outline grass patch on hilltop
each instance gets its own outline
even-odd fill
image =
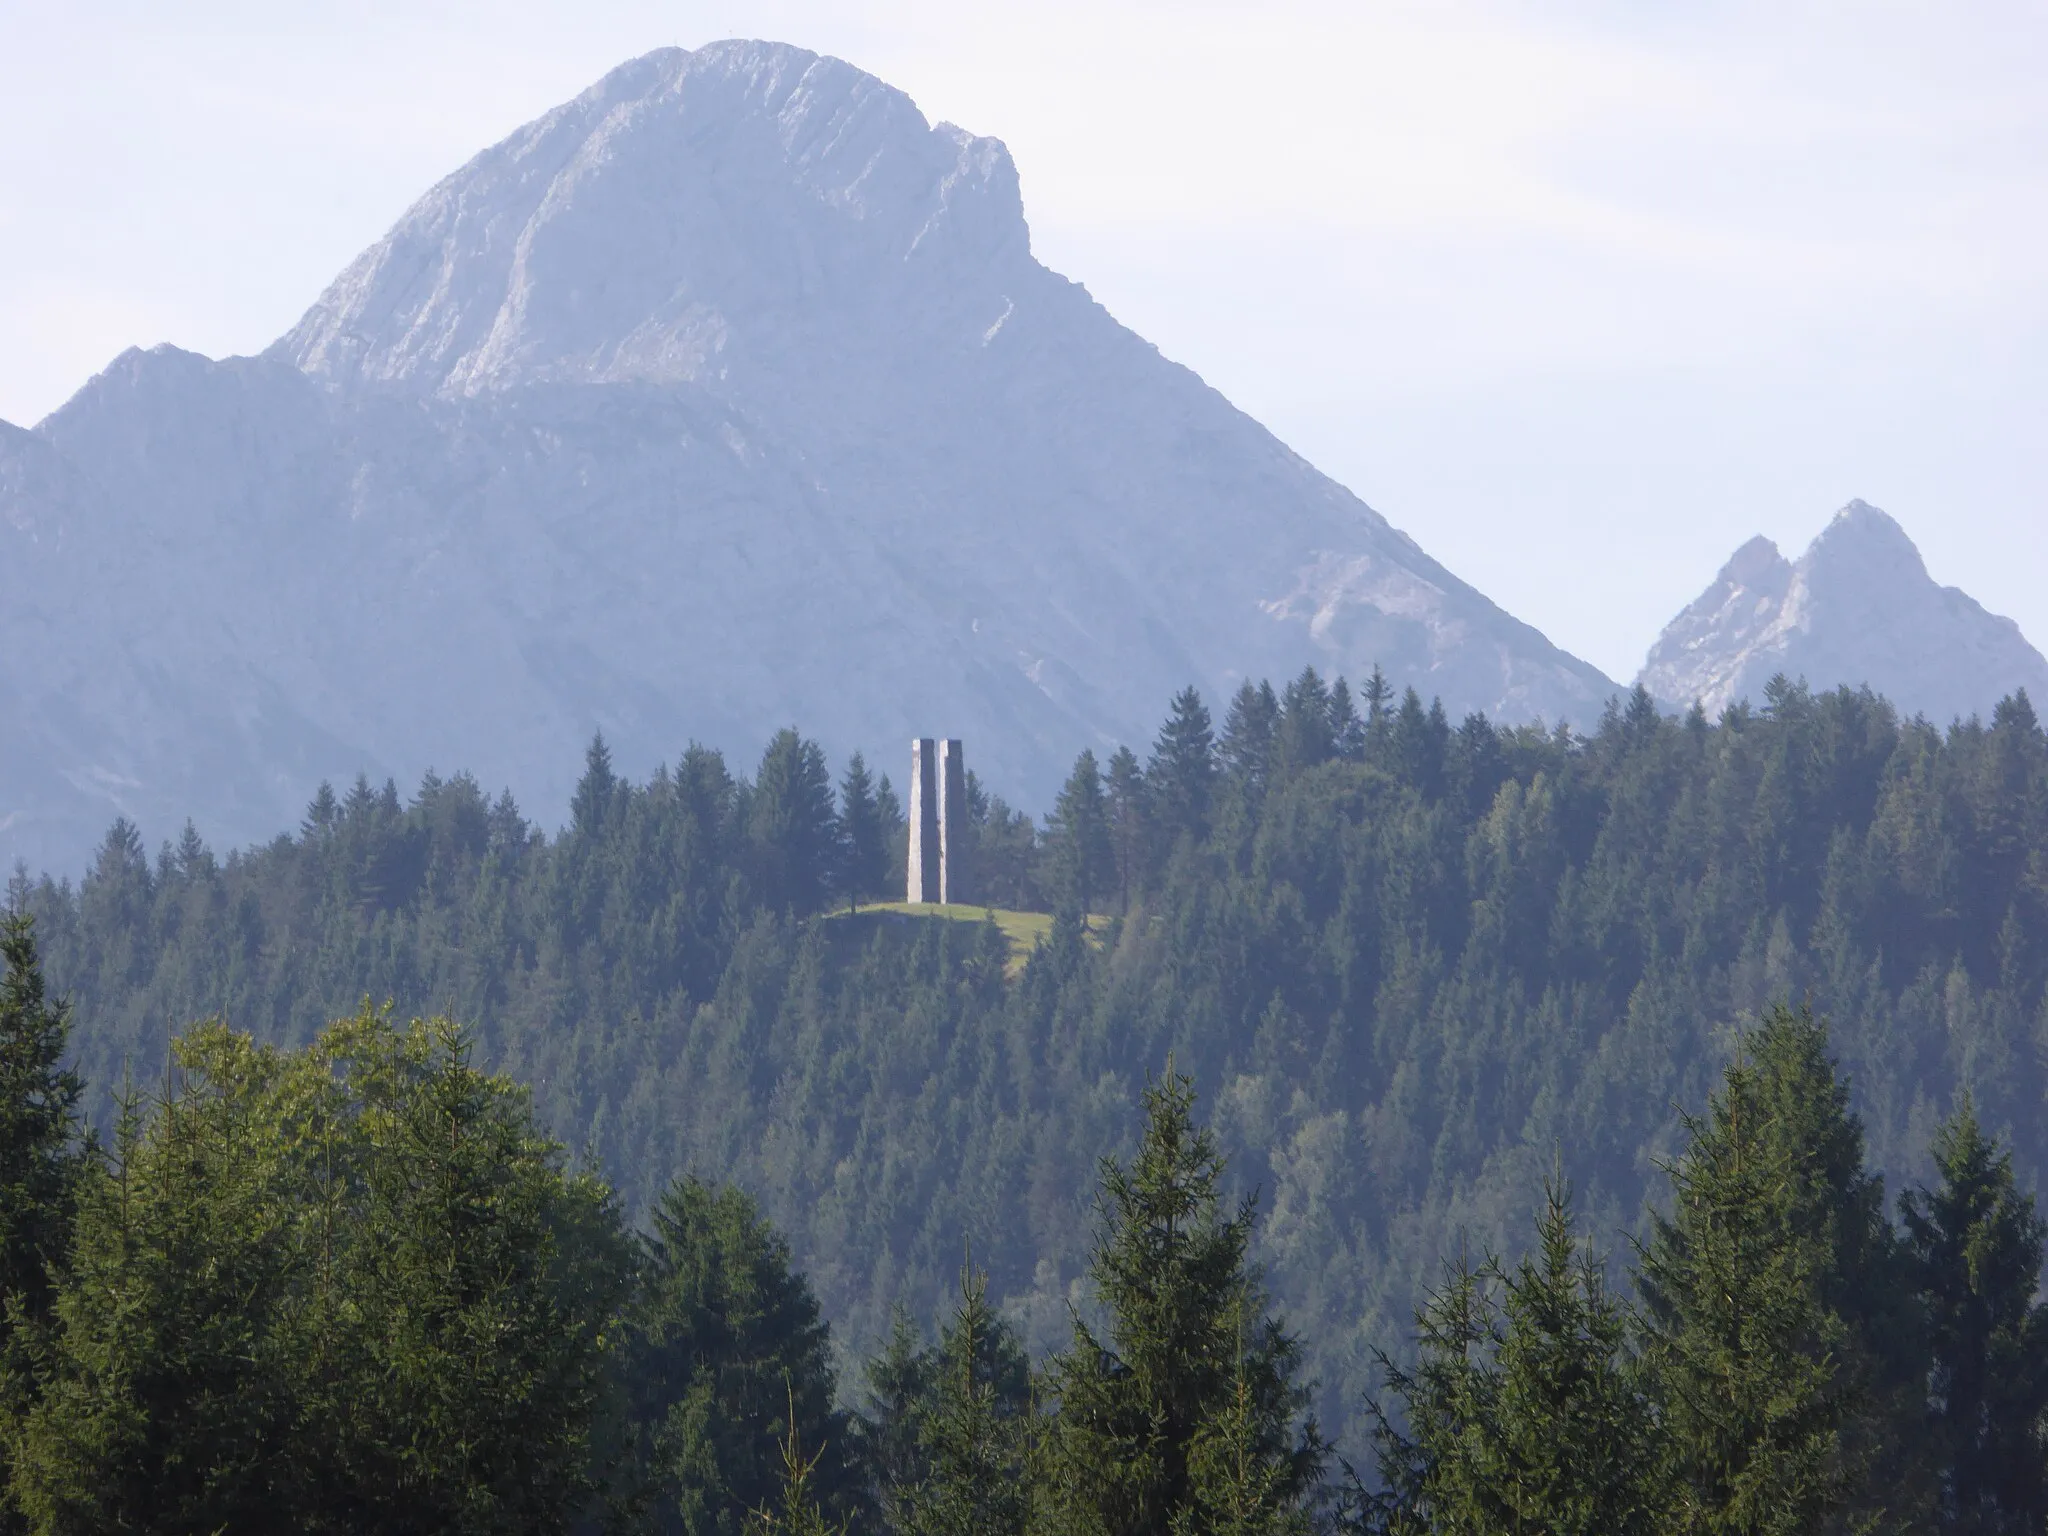
[[[857,912],[839,911],[828,915],[828,921],[864,926],[901,921],[932,920],[978,923],[992,919],[1009,944],[1006,974],[1012,978],[1020,974],[1032,951],[1051,934],[1053,919],[1052,914],[965,904],[913,903],[907,902],[864,903]],[[1109,926],[1109,916],[1091,913],[1087,921],[1090,936],[1099,936]]]

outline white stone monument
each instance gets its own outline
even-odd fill
[[[931,738],[913,739],[908,811],[909,833],[906,900],[911,903],[943,902],[942,843],[939,802],[937,743]]]

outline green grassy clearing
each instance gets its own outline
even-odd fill
[[[861,919],[917,918],[976,923],[992,918],[1010,946],[1006,974],[1014,978],[1022,969],[1033,949],[1050,934],[1053,921],[1051,914],[964,904],[890,902],[863,904],[856,914],[841,910],[828,916],[831,921],[858,924]],[[1107,915],[1091,914],[1088,919],[1089,933],[1099,935],[1111,922]]]

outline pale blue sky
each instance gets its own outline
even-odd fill
[[[1932,568],[2048,644],[2048,91],[2048,11],[2037,5],[1284,4],[656,4],[627,0],[365,3],[29,4],[0,0],[0,417],[30,425],[127,344],[166,340],[217,355],[264,346],[429,183],[632,53],[734,35],[775,37],[848,58],[908,91],[929,114],[1005,139],[1018,161],[1036,250],[1508,608],[1619,678],[1630,678],[1658,628],[1750,533],[1767,532],[1793,555],[1850,496],[1886,506],[1918,540]]]

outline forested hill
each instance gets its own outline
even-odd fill
[[[78,1061],[103,1109],[124,1073],[159,1073],[170,1033],[214,1013],[266,1040],[297,1043],[368,997],[473,1022],[482,1064],[528,1080],[544,1123],[596,1156],[638,1212],[683,1168],[739,1181],[789,1235],[844,1343],[872,1343],[899,1300],[929,1319],[954,1289],[964,1240],[1035,1348],[1062,1341],[1083,1262],[1098,1158],[1130,1150],[1142,1086],[1171,1059],[1211,1106],[1235,1175],[1261,1190],[1263,1255],[1275,1294],[1323,1384],[1324,1423],[1355,1445],[1370,1348],[1405,1338],[1412,1306],[1458,1238],[1516,1248],[1559,1155],[1596,1230],[1632,1229],[1678,1139],[1678,1109],[1704,1103],[1738,1024],[1774,999],[1808,999],[1827,1017],[1878,1167],[1920,1176],[1931,1131],[1966,1084],[2031,1186],[2048,1158],[2042,1054],[2048,1031],[2048,743],[2024,695],[1944,732],[1863,694],[1774,685],[1763,710],[1663,718],[1640,692],[1585,738],[1448,719],[1373,680],[1359,700],[1308,673],[1281,691],[1246,688],[1216,727],[1192,691],[1178,698],[1147,757],[1084,755],[1044,828],[976,792],[977,866],[988,903],[1065,914],[1014,978],[995,924],[841,915],[848,896],[890,892],[903,834],[894,795],[857,763],[834,785],[818,748],[784,732],[748,778],[699,748],[643,785],[621,781],[595,745],[564,831],[549,837],[465,777],[319,797],[298,832],[220,861],[193,837],[151,858],[132,827],[117,824],[81,883],[16,880],[10,894],[33,911],[53,986],[73,1001]],[[1083,906],[1116,918],[1092,936],[1074,918]]]

